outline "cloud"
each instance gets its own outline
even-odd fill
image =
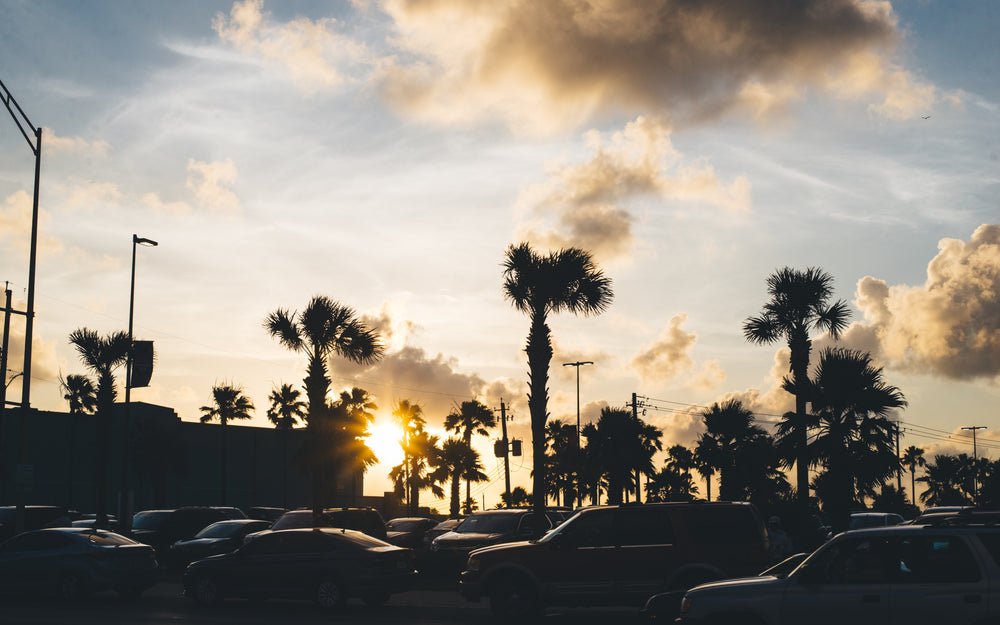
[[[67,208],[93,210],[97,208],[118,205],[122,197],[117,185],[109,182],[79,181],[72,181],[59,187],[64,199],[62,205]]]
[[[58,137],[52,129],[43,126],[43,149],[46,154],[68,153],[101,158],[107,157],[110,153],[110,145],[104,140],[88,141],[78,136],[68,137]]]
[[[187,166],[188,175],[186,186],[193,193],[198,204],[214,212],[233,217],[238,216],[241,211],[241,204],[236,194],[228,187],[234,183],[237,177],[237,169],[230,158],[223,161],[205,162],[189,159]]]
[[[367,46],[335,32],[339,22],[331,17],[312,21],[301,16],[284,23],[273,22],[269,13],[263,11],[263,0],[247,0],[233,3],[229,16],[218,13],[213,21],[213,28],[222,40],[240,52],[281,68],[281,74],[285,76],[303,93],[312,94],[335,86],[343,82],[344,76],[339,66],[345,63],[358,61],[368,56]]]
[[[639,375],[643,382],[665,382],[679,377],[687,376],[687,386],[704,390],[712,388],[725,379],[725,373],[721,369],[717,361],[709,361],[697,366],[690,354],[697,340],[697,334],[684,331],[682,327],[687,320],[687,314],[679,313],[670,320],[658,339],[653,345],[644,348],[631,360],[630,365]]]
[[[15,247],[26,254],[30,252],[32,213],[32,197],[23,191],[17,191],[6,198],[0,210],[0,241],[11,241]],[[59,239],[39,234],[37,242],[39,252],[54,252],[62,249],[62,243]],[[38,233],[48,232],[51,219],[49,212],[39,207],[38,216],[39,222]],[[27,256],[25,256],[25,266],[27,266]]]
[[[983,225],[976,229],[968,242],[947,238],[939,242],[937,255],[928,265],[924,286],[890,286],[882,280],[867,275],[858,282],[854,304],[863,312],[865,321],[853,324],[843,339],[848,344],[869,350],[889,368],[902,372],[937,375],[956,380],[995,379],[1000,375],[1000,225]]]
[[[607,259],[628,255],[633,245],[633,224],[636,218],[621,205],[644,196],[668,201],[700,202],[734,212],[746,212],[750,206],[750,182],[742,175],[727,185],[719,180],[710,164],[687,161],[671,144],[671,126],[662,120],[641,116],[607,138],[596,130],[586,133],[585,140],[593,156],[583,163],[552,163],[549,167],[547,183],[533,186],[523,193],[520,202],[528,207],[534,219],[522,225],[518,238],[532,240],[545,247],[558,248],[572,246],[589,250],[599,257]]]
[[[32,404],[37,407],[37,393],[33,390],[40,384],[58,384],[60,373],[59,359],[56,350],[56,341],[46,342],[39,336],[37,323],[33,329],[31,362],[32,394],[31,392]],[[0,381],[7,382],[14,375],[23,371],[25,340],[25,330],[24,323],[18,323],[16,319],[24,317],[15,317],[15,321],[10,327],[10,335],[8,339],[8,356],[6,378]],[[23,377],[18,377],[8,388],[7,400],[12,401],[20,401]],[[27,311],[27,305],[24,300],[13,300],[11,306],[18,311]],[[36,316],[45,313],[36,306]]]
[[[178,216],[189,214],[192,210],[190,205],[185,202],[180,201],[172,202],[164,202],[156,192],[149,192],[140,197],[140,203],[149,210]]]
[[[875,0],[804,0],[797,2],[707,0],[698,3],[681,0],[515,0],[503,3],[484,3],[477,0],[384,0],[383,7],[400,33],[393,42],[402,54],[378,67],[376,81],[387,98],[402,110],[425,119],[446,123],[470,123],[500,118],[519,131],[541,133],[575,127],[596,114],[613,110],[631,114],[647,110],[665,111],[682,123],[709,120],[740,108],[756,116],[772,114],[810,90],[835,97],[869,101],[874,113],[894,118],[915,116],[935,89],[898,66],[892,57],[902,37],[890,2]]]

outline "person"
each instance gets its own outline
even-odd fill
[[[788,535],[782,527],[780,516],[771,516],[768,520],[769,556],[773,562],[778,562],[791,555],[792,549],[792,544]]]

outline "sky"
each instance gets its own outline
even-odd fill
[[[216,383],[240,385],[256,406],[254,425],[267,426],[268,394],[283,382],[301,387],[306,357],[284,349],[262,327],[275,309],[300,310],[317,294],[351,307],[383,337],[387,354],[373,366],[331,361],[334,390],[364,387],[379,405],[371,443],[382,462],[366,476],[366,495],[390,489],[385,473],[401,459],[389,413],[401,399],[421,405],[431,431],[443,435],[444,416],[466,399],[507,410],[511,436],[530,441],[525,344],[529,321],[503,298],[501,264],[508,246],[525,240],[541,252],[570,246],[588,249],[613,283],[614,303],[598,317],[550,317],[555,349],[549,387],[551,419],[576,420],[576,369],[561,363],[594,361],[579,368],[581,421],[591,423],[605,406],[623,407],[636,393],[644,419],[663,429],[665,446],[693,443],[702,430],[698,413],[714,402],[740,398],[766,426],[794,405],[779,383],[788,372],[787,349],[747,343],[741,325],[767,302],[766,278],[777,269],[819,267],[833,276],[835,297],[849,303],[852,324],[837,345],[868,351],[909,402],[901,413],[902,446],[919,445],[927,453],[973,453],[970,426],[977,426],[977,454],[1000,459],[1000,218],[999,65],[1000,4],[973,0],[805,0],[796,3],[659,0],[571,0],[484,2],[457,0],[81,2],[0,0],[0,77],[33,124],[43,129],[31,406],[65,411],[58,378],[85,371],[67,336],[83,326],[104,333],[127,329],[132,234],[159,242],[136,250],[135,338],[155,341],[157,361],[150,387],[132,391],[132,400],[171,406],[183,420],[197,420]],[[10,287],[17,311],[25,309],[34,157],[10,116],[0,110],[0,277]],[[503,468],[491,451],[499,432],[475,439],[491,482],[474,488],[478,500],[493,508],[503,489]],[[20,371],[24,340],[23,317],[12,318],[9,370]],[[514,485],[530,486],[530,444],[511,466]],[[832,340],[815,335],[813,363]],[[425,492],[420,501],[444,510],[448,504]],[[14,381],[7,399],[19,401],[22,381]]]

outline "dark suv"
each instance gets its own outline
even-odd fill
[[[454,575],[461,571],[471,551],[486,546],[540,538],[546,532],[562,521],[562,516],[556,512],[548,512],[544,518],[539,519],[532,511],[525,509],[499,509],[476,512],[467,517],[453,529],[432,540],[430,547],[430,557],[427,564],[432,571]]]
[[[582,509],[538,541],[513,543],[478,549],[469,554],[466,570],[461,574],[460,591],[471,602],[487,596],[495,613],[502,616],[522,616],[539,610],[548,604],[571,605],[640,605],[653,594],[667,590],[681,591],[710,580],[756,574],[768,566],[768,546],[765,528],[754,506],[746,503],[715,502],[601,506]]]
[[[286,512],[276,520],[269,530],[249,534],[244,540],[249,542],[259,535],[267,532],[291,529],[314,528],[340,528],[357,530],[383,541],[387,540],[387,532],[383,518],[379,512],[373,508],[330,508],[324,509],[319,518],[314,518],[313,511],[309,509],[299,509]]]
[[[245,518],[244,513],[237,508],[227,507],[185,507],[176,509],[140,511],[133,516],[131,536],[137,541],[154,547],[161,566],[168,567],[174,565],[170,556],[170,545],[179,540],[187,540],[209,525],[222,520],[239,519]]]

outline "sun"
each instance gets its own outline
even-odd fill
[[[400,464],[403,460],[403,452],[399,442],[402,437],[402,433],[398,426],[391,423],[383,422],[377,419],[375,423],[369,428],[370,435],[367,439],[367,444],[376,455],[381,465],[391,467]]]

